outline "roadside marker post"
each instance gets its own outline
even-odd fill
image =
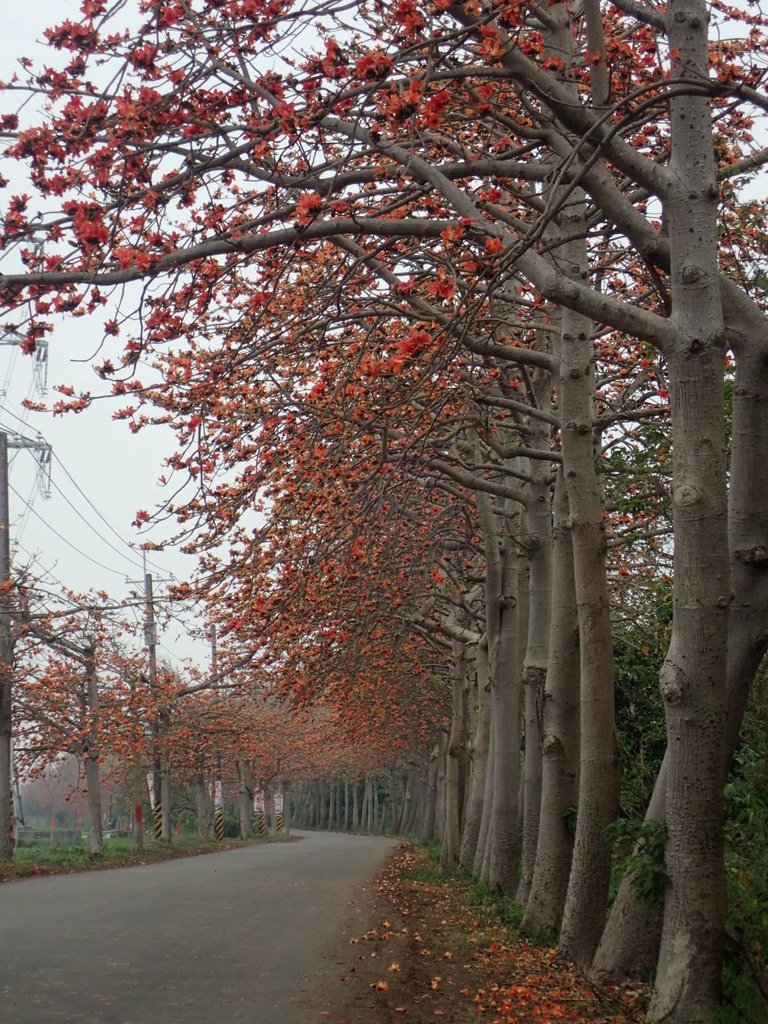
[[[162,801],[155,801],[154,774],[151,772],[147,774],[147,782],[153,815],[154,829],[155,839],[162,840],[162,827],[163,823],[162,806]],[[141,814],[136,818],[139,823],[141,822]]]
[[[222,841],[224,837],[224,824],[223,793],[222,784],[220,780],[216,780],[214,790],[214,815],[215,835],[217,841]]]
[[[253,810],[254,820],[254,829],[261,838],[267,836],[267,826],[265,809],[266,805],[265,795],[263,790],[254,792]]]

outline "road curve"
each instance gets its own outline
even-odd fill
[[[298,833],[299,842],[251,846],[232,851],[136,867],[18,881],[0,885],[0,1023],[5,1024],[312,1024],[322,1020],[329,974],[338,975],[349,938],[360,933],[370,885],[396,844],[390,839],[321,833]]]

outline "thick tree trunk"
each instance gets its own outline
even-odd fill
[[[490,659],[488,659],[488,714],[489,726],[488,749],[488,762],[485,781],[485,789],[483,797],[482,814],[474,860],[472,867],[472,874],[479,878],[484,877],[484,869],[486,864],[489,845],[488,840],[493,802],[494,774],[492,768],[494,761],[495,731],[493,724],[493,706],[491,694],[490,669]]]
[[[408,834],[412,826],[412,817],[414,797],[414,780],[415,772],[411,769],[405,774],[402,811],[398,824],[398,830],[400,834]]]
[[[729,541],[732,600],[728,628],[727,706],[728,722],[725,764],[726,772],[736,746],[749,692],[768,642],[765,626],[768,617],[768,505],[763,498],[768,491],[768,383],[760,353],[766,349],[766,324],[760,316],[753,334],[745,324],[746,336],[736,336],[736,370],[732,416],[732,449],[729,497]],[[598,981],[618,982],[624,979],[645,977],[658,961],[662,916],[641,901],[629,877],[623,878],[591,971]],[[645,818],[659,820],[666,819],[666,762],[665,758]]]
[[[378,778],[373,776],[370,778],[371,796],[369,803],[369,833],[374,834],[378,831],[380,823],[379,812],[380,812],[379,799]]]
[[[593,430],[595,385],[591,321],[578,313],[562,310],[559,391],[561,406],[563,471],[569,502],[580,641],[581,715],[580,785],[574,849],[559,944],[560,955],[585,969],[590,966],[604,928],[611,866],[610,852],[604,829],[617,817],[619,802],[618,748],[616,743],[612,631],[605,563],[606,544],[601,492],[595,466]],[[564,273],[580,281],[586,275],[587,267],[583,205],[574,203],[563,220],[563,236],[576,239],[561,246]]]
[[[100,724],[100,704],[95,663],[95,650],[90,646],[86,651],[84,660],[86,677],[85,682],[86,710],[88,725],[88,735],[83,757],[87,791],[87,801],[89,816],[89,853],[92,858],[103,858],[102,803],[102,796],[99,764]]]
[[[421,838],[428,842],[436,837],[436,817],[438,797],[438,777],[439,745],[433,748],[429,758],[427,773],[427,789],[424,818],[422,823]]]
[[[662,913],[642,901],[634,886],[631,874],[626,874],[621,883],[590,971],[590,976],[599,982],[621,981],[628,977],[642,978],[652,971],[658,960],[662,926]],[[666,756],[660,770],[644,820],[662,820],[665,816],[665,796],[667,773],[667,761]]]
[[[523,920],[523,927],[558,932],[561,924],[571,866],[573,838],[572,820],[578,801],[580,711],[579,698],[580,659],[578,618],[574,585],[573,557],[567,497],[563,476],[559,472],[555,490],[551,635],[548,671],[542,703],[542,796],[538,846],[530,892]]]
[[[369,813],[368,809],[369,799],[369,788],[368,779],[366,778],[363,785],[363,794],[361,808],[360,831],[365,834],[368,830],[368,817]]]
[[[205,842],[211,838],[213,822],[212,809],[209,786],[205,776],[202,772],[197,778],[196,787],[196,804],[198,837]]]
[[[451,687],[452,693],[452,709],[451,728],[448,740],[446,755],[446,807],[440,864],[445,871],[453,872],[458,871],[461,828],[460,770],[460,754],[464,738],[463,726],[464,720],[465,647],[458,643],[454,643]]]
[[[723,769],[725,758],[728,606],[730,602],[724,445],[723,352],[725,337],[719,288],[716,235],[718,197],[709,99],[698,93],[675,95],[670,104],[672,133],[671,169],[675,178],[667,206],[671,255],[672,298],[677,337],[668,357],[673,434],[673,475],[674,573],[672,641],[660,676],[667,725],[668,775],[666,790],[667,828],[666,867],[669,876],[660,954],[649,1020],[695,1024],[711,1019],[719,1000],[725,917],[725,877],[723,857]],[[680,53],[672,78],[700,81],[708,75],[707,5],[701,0],[671,0],[667,21],[670,45]]]
[[[520,774],[520,705],[521,689],[519,665],[517,558],[509,534],[512,528],[508,517],[501,520],[501,537],[498,532],[496,518],[487,494],[477,493],[477,502],[486,545],[486,613],[491,689],[491,716],[493,735],[491,770],[493,777],[493,789],[481,878],[492,887],[511,893],[517,886],[520,848],[519,814]]]
[[[434,838],[441,840],[444,833],[446,813],[446,776],[447,736],[442,730],[438,738],[438,754],[436,762],[437,771],[436,784],[436,795],[434,829]]]
[[[522,867],[517,899],[521,906],[526,906],[532,882],[537,850],[542,791],[542,722],[544,689],[549,661],[550,623],[552,599],[552,509],[550,475],[550,466],[544,459],[530,459],[530,498],[525,511],[525,545],[527,549],[529,570],[526,646],[522,675],[525,715],[525,752],[523,806]],[[549,451],[551,426],[542,420],[531,418],[529,422],[529,444],[543,452]],[[537,402],[544,407],[551,405],[551,374],[537,370],[531,377]],[[546,348],[547,341],[542,339],[540,347]]]
[[[488,662],[487,642],[484,637],[475,648],[476,667],[475,702],[475,720],[471,752],[472,762],[469,791],[459,856],[459,864],[464,871],[472,873],[480,834],[489,760],[490,734],[491,725],[489,667]]]
[[[85,754],[84,759],[84,768],[87,792],[87,800],[89,823],[89,853],[92,858],[98,859],[103,857],[102,804],[101,783],[99,766],[96,756]]]
[[[327,783],[328,807],[329,806],[327,827],[329,831],[338,830],[336,818],[336,780],[329,780]]]
[[[239,782],[238,801],[240,830],[240,839],[245,840],[252,836],[252,821],[253,799],[251,764],[247,761],[242,760],[238,762]]]

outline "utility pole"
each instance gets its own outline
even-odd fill
[[[170,715],[167,707],[163,706],[158,709],[153,730],[155,745],[153,756],[153,809],[155,825],[155,833],[166,845],[171,843],[170,773],[167,752],[163,752],[162,748],[168,732]],[[146,571],[146,555],[144,554],[145,569],[144,576],[145,602],[146,609],[144,638],[148,651],[148,678],[151,694],[157,696],[157,631],[154,610],[153,577],[151,573]]]
[[[217,840],[222,841],[224,837],[224,822],[223,789],[221,777],[221,754],[217,750],[217,773],[214,783],[214,833]],[[217,678],[218,669],[216,625],[212,623],[209,630],[211,649],[211,677],[214,681],[213,685],[216,692],[219,688],[219,682]]]
[[[0,860],[10,860],[13,855],[12,737],[13,640],[11,626],[10,575],[10,544],[9,540],[10,520],[8,476],[8,439],[6,433],[0,432]]]

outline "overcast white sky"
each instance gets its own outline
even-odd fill
[[[138,508],[153,509],[163,501],[164,492],[156,482],[163,471],[162,460],[172,449],[172,435],[155,428],[133,436],[125,424],[111,421],[115,406],[105,402],[82,414],[54,418],[49,414],[27,413],[20,404],[28,394],[35,398],[34,361],[6,344],[0,348],[0,427],[32,439],[40,432],[53,448],[51,497],[44,499],[35,483],[36,465],[33,451],[11,451],[11,543],[21,563],[34,556],[40,569],[75,590],[104,589],[120,600],[142,584],[142,555],[129,547],[142,541],[131,523]],[[10,79],[19,56],[35,57],[43,52],[35,43],[50,24],[79,17],[79,0],[30,0],[3,5],[4,32],[0,33],[0,79]],[[61,321],[49,348],[48,384],[72,384],[95,391],[99,382],[90,369],[90,360],[99,344],[99,333],[82,320]],[[180,627],[173,626],[160,636],[160,656],[169,659],[192,656],[203,665],[208,654],[202,644],[189,641]],[[169,551],[149,555],[154,576],[185,578],[195,569],[192,557]],[[9,109],[0,93],[0,108]],[[148,538],[159,541],[163,538],[153,533]],[[156,583],[156,593],[162,593],[162,584]],[[57,396],[49,392],[47,398],[52,402]]]

